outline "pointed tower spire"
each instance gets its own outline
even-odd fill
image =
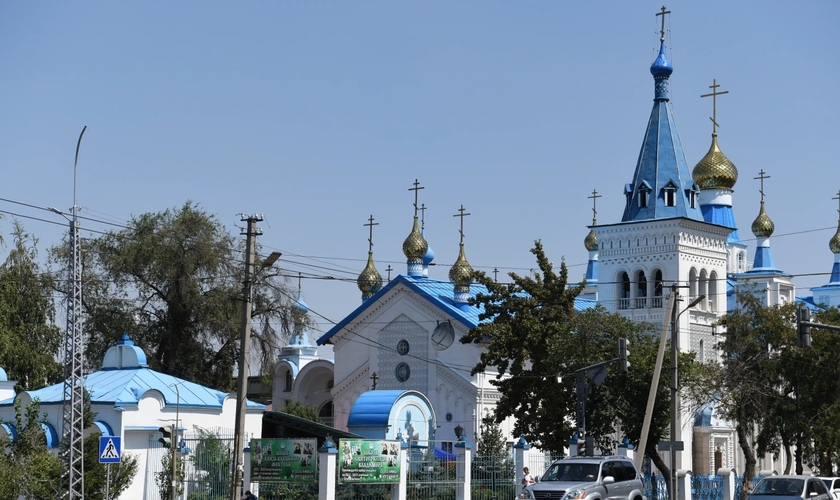
[[[427,250],[422,260],[422,269],[423,277],[428,278],[429,272],[429,265],[433,262],[434,256],[434,252],[429,244],[427,239]],[[422,204],[420,207],[421,219],[421,234],[425,241],[425,217],[426,205]]]
[[[460,236],[459,255],[456,261],[449,271],[449,276],[454,285],[454,295],[453,299],[456,305],[461,308],[467,307],[468,302],[470,295],[470,286],[472,282],[472,276],[473,270],[465,257],[464,246],[464,230],[463,232],[464,217],[471,215],[470,213],[466,213],[463,205],[460,206],[459,213],[454,215],[454,217],[460,217]]]
[[[302,294],[302,288],[301,283],[302,277],[302,273],[299,272],[298,281],[298,297],[296,301],[292,306],[294,311],[293,316],[293,331],[289,341],[289,346],[298,345],[303,345],[306,341],[305,336],[306,332],[305,331],[306,317],[309,311],[308,306],[304,300]]]
[[[367,264],[357,279],[357,285],[361,291],[363,301],[367,300],[381,289],[383,282],[380,274],[375,267],[373,260],[373,251],[372,253],[373,243],[372,238],[373,226],[378,225],[371,214],[369,222],[363,225],[369,228],[369,248]]]
[[[419,206],[418,205],[418,191],[425,188],[419,185],[419,181],[415,178],[414,187],[408,189],[415,192],[414,207],[414,218],[412,230],[406,239],[403,244],[403,252],[407,259],[407,274],[412,277],[423,277],[423,259],[428,249],[428,244],[422,234],[419,226],[418,219]]]
[[[584,240],[584,244],[589,253],[589,258],[586,271],[585,279],[588,284],[596,284],[598,280],[598,271],[597,267],[598,255],[598,245],[597,236],[593,229],[591,229]],[[593,200],[593,205],[592,209],[593,215],[591,227],[597,226],[597,213],[596,206],[597,198],[603,197],[597,193],[597,190],[593,190],[592,194],[588,198]]]
[[[686,162],[685,155],[676,127],[669,95],[669,78],[674,70],[665,53],[665,15],[671,13],[664,8],[656,16],[662,16],[662,28],[660,32],[660,51],[650,68],[655,84],[654,103],[632,181],[625,186],[626,205],[621,222],[630,222],[681,217],[702,221],[703,217],[692,197],[699,191],[691,176]]]
[[[764,190],[764,180],[770,178],[762,169],[757,177],[753,178],[761,181],[760,191],[761,195],[760,210],[758,215],[752,224],[751,228],[753,233],[757,239],[757,244],[754,263],[754,270],[761,269],[772,270],[776,270],[772,257],[769,239],[775,229],[774,224],[765,211]]]

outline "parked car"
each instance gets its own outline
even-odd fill
[[[796,475],[779,475],[763,478],[749,495],[750,500],[834,500],[833,496],[819,477]]]
[[[551,464],[542,476],[538,477],[538,482],[525,488],[519,498],[525,499],[544,500],[645,500],[643,482],[633,462],[626,457],[616,456],[594,457],[575,456],[558,460]]]
[[[833,495],[836,500],[840,500],[840,477],[821,477],[821,479],[826,486],[829,491]]]

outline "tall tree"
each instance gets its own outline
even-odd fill
[[[232,376],[238,356],[241,321],[244,266],[243,245],[236,242],[219,221],[190,201],[178,208],[132,218],[128,228],[84,242],[83,255],[85,269],[84,308],[87,315],[85,330],[90,339],[86,350],[88,363],[99,363],[105,351],[125,332],[150,353],[149,362],[151,368],[224,390],[232,388]],[[257,275],[253,289],[252,353],[265,365],[272,363],[289,330],[292,318],[288,305],[293,298],[279,274],[266,269]],[[64,262],[66,248],[54,248],[55,262]]]
[[[28,233],[19,222],[15,220],[12,233],[12,246],[4,262],[0,267],[0,364],[7,372],[10,379],[17,381],[17,391],[37,389],[59,381],[61,377],[61,365],[56,361],[61,345],[62,333],[55,323],[55,310],[53,298],[53,278],[41,268],[37,261],[37,239]]]

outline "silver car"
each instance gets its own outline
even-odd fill
[[[626,457],[617,456],[603,457],[585,457],[578,456],[561,459],[553,463],[540,478],[538,482],[525,488],[519,498],[539,500],[547,499],[556,500],[645,500],[643,482],[633,462]]]
[[[833,500],[833,496],[820,478],[811,476],[791,475],[779,475],[763,478],[749,495],[750,500]]]

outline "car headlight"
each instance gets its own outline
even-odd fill
[[[516,498],[523,499],[533,499],[535,498],[532,491],[529,489],[524,489],[523,492]]]
[[[581,500],[585,498],[586,494],[586,489],[570,489],[564,497],[564,500]]]

